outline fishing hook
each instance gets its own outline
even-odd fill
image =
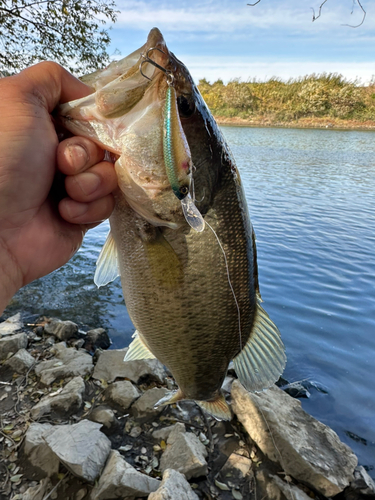
[[[165,55],[166,55],[164,51],[163,51],[157,47],[152,47],[147,51],[146,55],[142,54],[141,56],[143,59],[140,64],[139,69],[141,74],[147,79],[151,81],[153,80],[143,73],[142,68],[143,64],[145,63],[149,63],[156,67],[158,69],[164,72],[167,78],[167,83],[168,85],[172,85],[174,78],[173,74],[165,68],[160,65],[154,61],[150,58],[149,53],[152,51],[157,50]]]

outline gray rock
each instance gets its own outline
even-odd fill
[[[17,313],[0,324],[0,338],[4,336],[11,335],[18,331],[22,329],[23,325],[23,323],[21,319],[21,314]]]
[[[90,415],[89,414],[89,419],[95,422],[99,423],[103,425],[108,429],[112,427],[116,422],[116,418],[114,413],[110,408],[102,407],[104,406],[101,406],[94,408]]]
[[[285,391],[285,392],[294,398],[309,398],[311,394],[310,393],[300,382],[292,382],[281,388]]]
[[[177,423],[173,425],[172,425],[159,429],[155,430],[152,434],[152,436],[155,440],[159,442],[163,440],[166,442],[167,441],[170,434],[174,429],[176,429],[183,433],[186,431],[185,426],[185,425],[181,423]]]
[[[83,420],[76,424],[56,426],[45,434],[45,439],[50,448],[58,457],[63,464],[76,476],[90,482],[94,482],[99,475],[102,468],[106,461],[111,449],[111,442],[100,430],[102,425],[88,420]]]
[[[124,362],[124,357],[126,353],[127,349],[120,350],[112,350],[102,352],[97,363],[92,377],[98,380],[103,380],[107,382],[112,382],[117,378],[126,378],[137,384],[141,378],[148,376],[160,383],[163,383],[166,376],[166,372],[162,364],[156,359],[147,359],[130,361]]]
[[[132,406],[131,413],[135,419],[140,423],[146,422],[156,418],[163,410],[163,406],[156,408],[153,407],[157,402],[167,394],[167,389],[163,388],[156,388],[156,387],[146,391]]]
[[[62,321],[58,319],[51,319],[45,324],[44,329],[46,333],[51,334],[58,338],[59,340],[64,341],[68,340],[74,336],[78,331],[78,325],[71,321]]]
[[[221,471],[221,476],[224,478],[230,478],[228,477],[242,479],[251,471],[252,461],[248,458],[244,456],[238,454],[234,452],[228,458],[226,462]]]
[[[22,494],[22,500],[43,500],[52,489],[52,484],[49,478],[46,478],[41,480],[41,481],[38,485],[30,487]]]
[[[231,391],[232,384],[235,379],[234,377],[230,376],[226,376],[223,383],[222,388],[222,390],[228,393],[232,392]]]
[[[83,489],[78,490],[75,495],[74,500],[83,500],[83,499],[87,494],[87,489],[85,488],[81,488]]]
[[[44,440],[44,436],[53,426],[50,424],[31,423],[25,435],[23,450],[24,455],[27,460],[33,467],[37,467],[41,472],[42,477],[47,476],[49,477],[58,472],[59,468],[59,461],[56,455],[51,450]]]
[[[206,475],[208,471],[205,457],[207,457],[207,451],[205,447],[200,441],[195,434],[186,431],[182,423],[183,428],[176,426],[169,436],[166,449],[162,455],[160,462],[160,468],[163,473],[168,469],[173,469],[182,473],[189,479]]]
[[[371,495],[375,497],[375,484],[373,480],[366,471],[363,466],[358,466],[354,473],[354,479],[351,484],[351,489],[358,491],[363,495]]]
[[[11,354],[15,354],[21,349],[26,348],[28,343],[28,339],[26,334],[22,332],[23,333],[16,333],[9,336],[3,336],[0,340],[0,361],[7,359]]]
[[[105,329],[101,328],[98,328],[90,330],[86,333],[85,342],[85,347],[88,351],[93,352],[98,348],[103,349],[108,349],[111,344],[109,337]]]
[[[105,398],[109,400],[116,409],[123,410],[128,409],[136,399],[137,399],[141,396],[141,392],[129,381],[118,381],[110,385],[105,392]]]
[[[73,347],[78,350],[79,349],[83,348],[84,344],[85,344],[85,340],[83,339],[72,339],[69,341],[69,345],[72,347]]]
[[[73,348],[67,348],[64,342],[58,344],[53,348],[56,357],[38,364],[35,369],[35,373],[40,376],[41,382],[47,385],[51,384],[57,379],[78,376],[85,376],[91,374],[93,367],[92,357],[87,353],[82,351],[78,351]]]
[[[139,437],[142,433],[142,428],[139,426],[136,426],[132,427],[129,433],[130,436],[134,438],[135,438]]]
[[[199,497],[194,493],[184,475],[177,471],[172,469],[167,469],[163,475],[163,479],[160,486],[157,491],[154,492],[149,495],[148,500],[199,500]]]
[[[82,377],[78,376],[73,379],[64,387],[60,393],[56,394],[52,393],[45,396],[33,407],[31,409],[31,415],[34,420],[39,419],[44,415],[53,413],[62,414],[65,416],[69,416],[73,413],[80,409],[83,403],[83,396],[85,389],[85,384]]]
[[[132,466],[124,460],[118,451],[111,451],[109,458],[97,485],[93,489],[91,495],[91,500],[124,499],[132,499],[136,497],[146,497],[152,492],[157,490],[160,484],[159,481],[139,472]]]
[[[257,493],[260,498],[264,498],[268,500],[279,500],[283,499],[290,500],[311,500],[311,497],[295,485],[291,483],[287,483],[277,476],[270,474],[263,470],[256,472],[256,477]]]
[[[5,364],[11,368],[15,372],[19,374],[24,374],[32,367],[35,362],[35,358],[25,349],[23,348],[16,352],[13,356],[7,360]]]
[[[335,432],[303,411],[300,402],[294,399],[275,386],[261,393],[248,393],[237,379],[232,386],[232,408],[251,438],[269,459],[279,464],[284,469],[285,473],[306,484],[328,497],[336,495],[349,485],[353,478],[353,473],[358,460],[349,447],[341,442]]]

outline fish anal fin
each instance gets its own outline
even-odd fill
[[[154,406],[155,409],[161,406],[165,406],[171,404],[176,403],[179,401],[186,399],[184,393],[180,390],[182,389],[178,389],[177,391],[167,393],[164,397],[159,400]]]
[[[123,361],[127,361],[143,359],[154,359],[155,357],[146,345],[137,331],[133,334],[134,339],[129,346]]]
[[[275,324],[271,321],[268,315],[258,303],[253,327],[248,341],[240,353],[234,358],[233,362],[235,370],[240,381],[245,388],[250,391],[261,391],[269,387],[278,380],[285,367],[286,361],[285,349],[278,329]]]
[[[230,408],[224,397],[224,395],[220,392],[217,397],[212,400],[206,401],[195,401],[200,407],[216,419],[221,421],[222,420],[231,420],[232,416]]]
[[[96,264],[96,269],[94,277],[94,283],[99,287],[103,286],[107,284],[115,279],[120,275],[118,263],[117,247],[111,232],[109,232],[105,243],[101,251]]]

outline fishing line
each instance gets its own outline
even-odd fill
[[[231,282],[229,270],[229,267],[226,255],[223,247],[218,236],[210,224],[205,219],[205,224],[209,227],[215,236],[217,240],[223,254],[224,259],[226,268],[228,282],[235,302],[237,308],[238,316],[239,334],[240,346],[240,350],[242,350],[242,343],[241,322],[241,317],[239,305]]]

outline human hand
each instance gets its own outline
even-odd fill
[[[81,137],[72,137],[59,144],[53,121],[50,114],[58,104],[88,95],[92,90],[55,63],[40,63],[14,76],[0,79],[0,296],[0,313],[17,290],[31,281],[49,273],[66,263],[79,248],[86,231],[108,217],[113,210],[114,200],[111,194],[117,183],[112,163],[103,161],[104,151],[89,140]],[[68,196],[60,201],[53,197],[51,190],[58,168],[65,176],[65,188]]]

